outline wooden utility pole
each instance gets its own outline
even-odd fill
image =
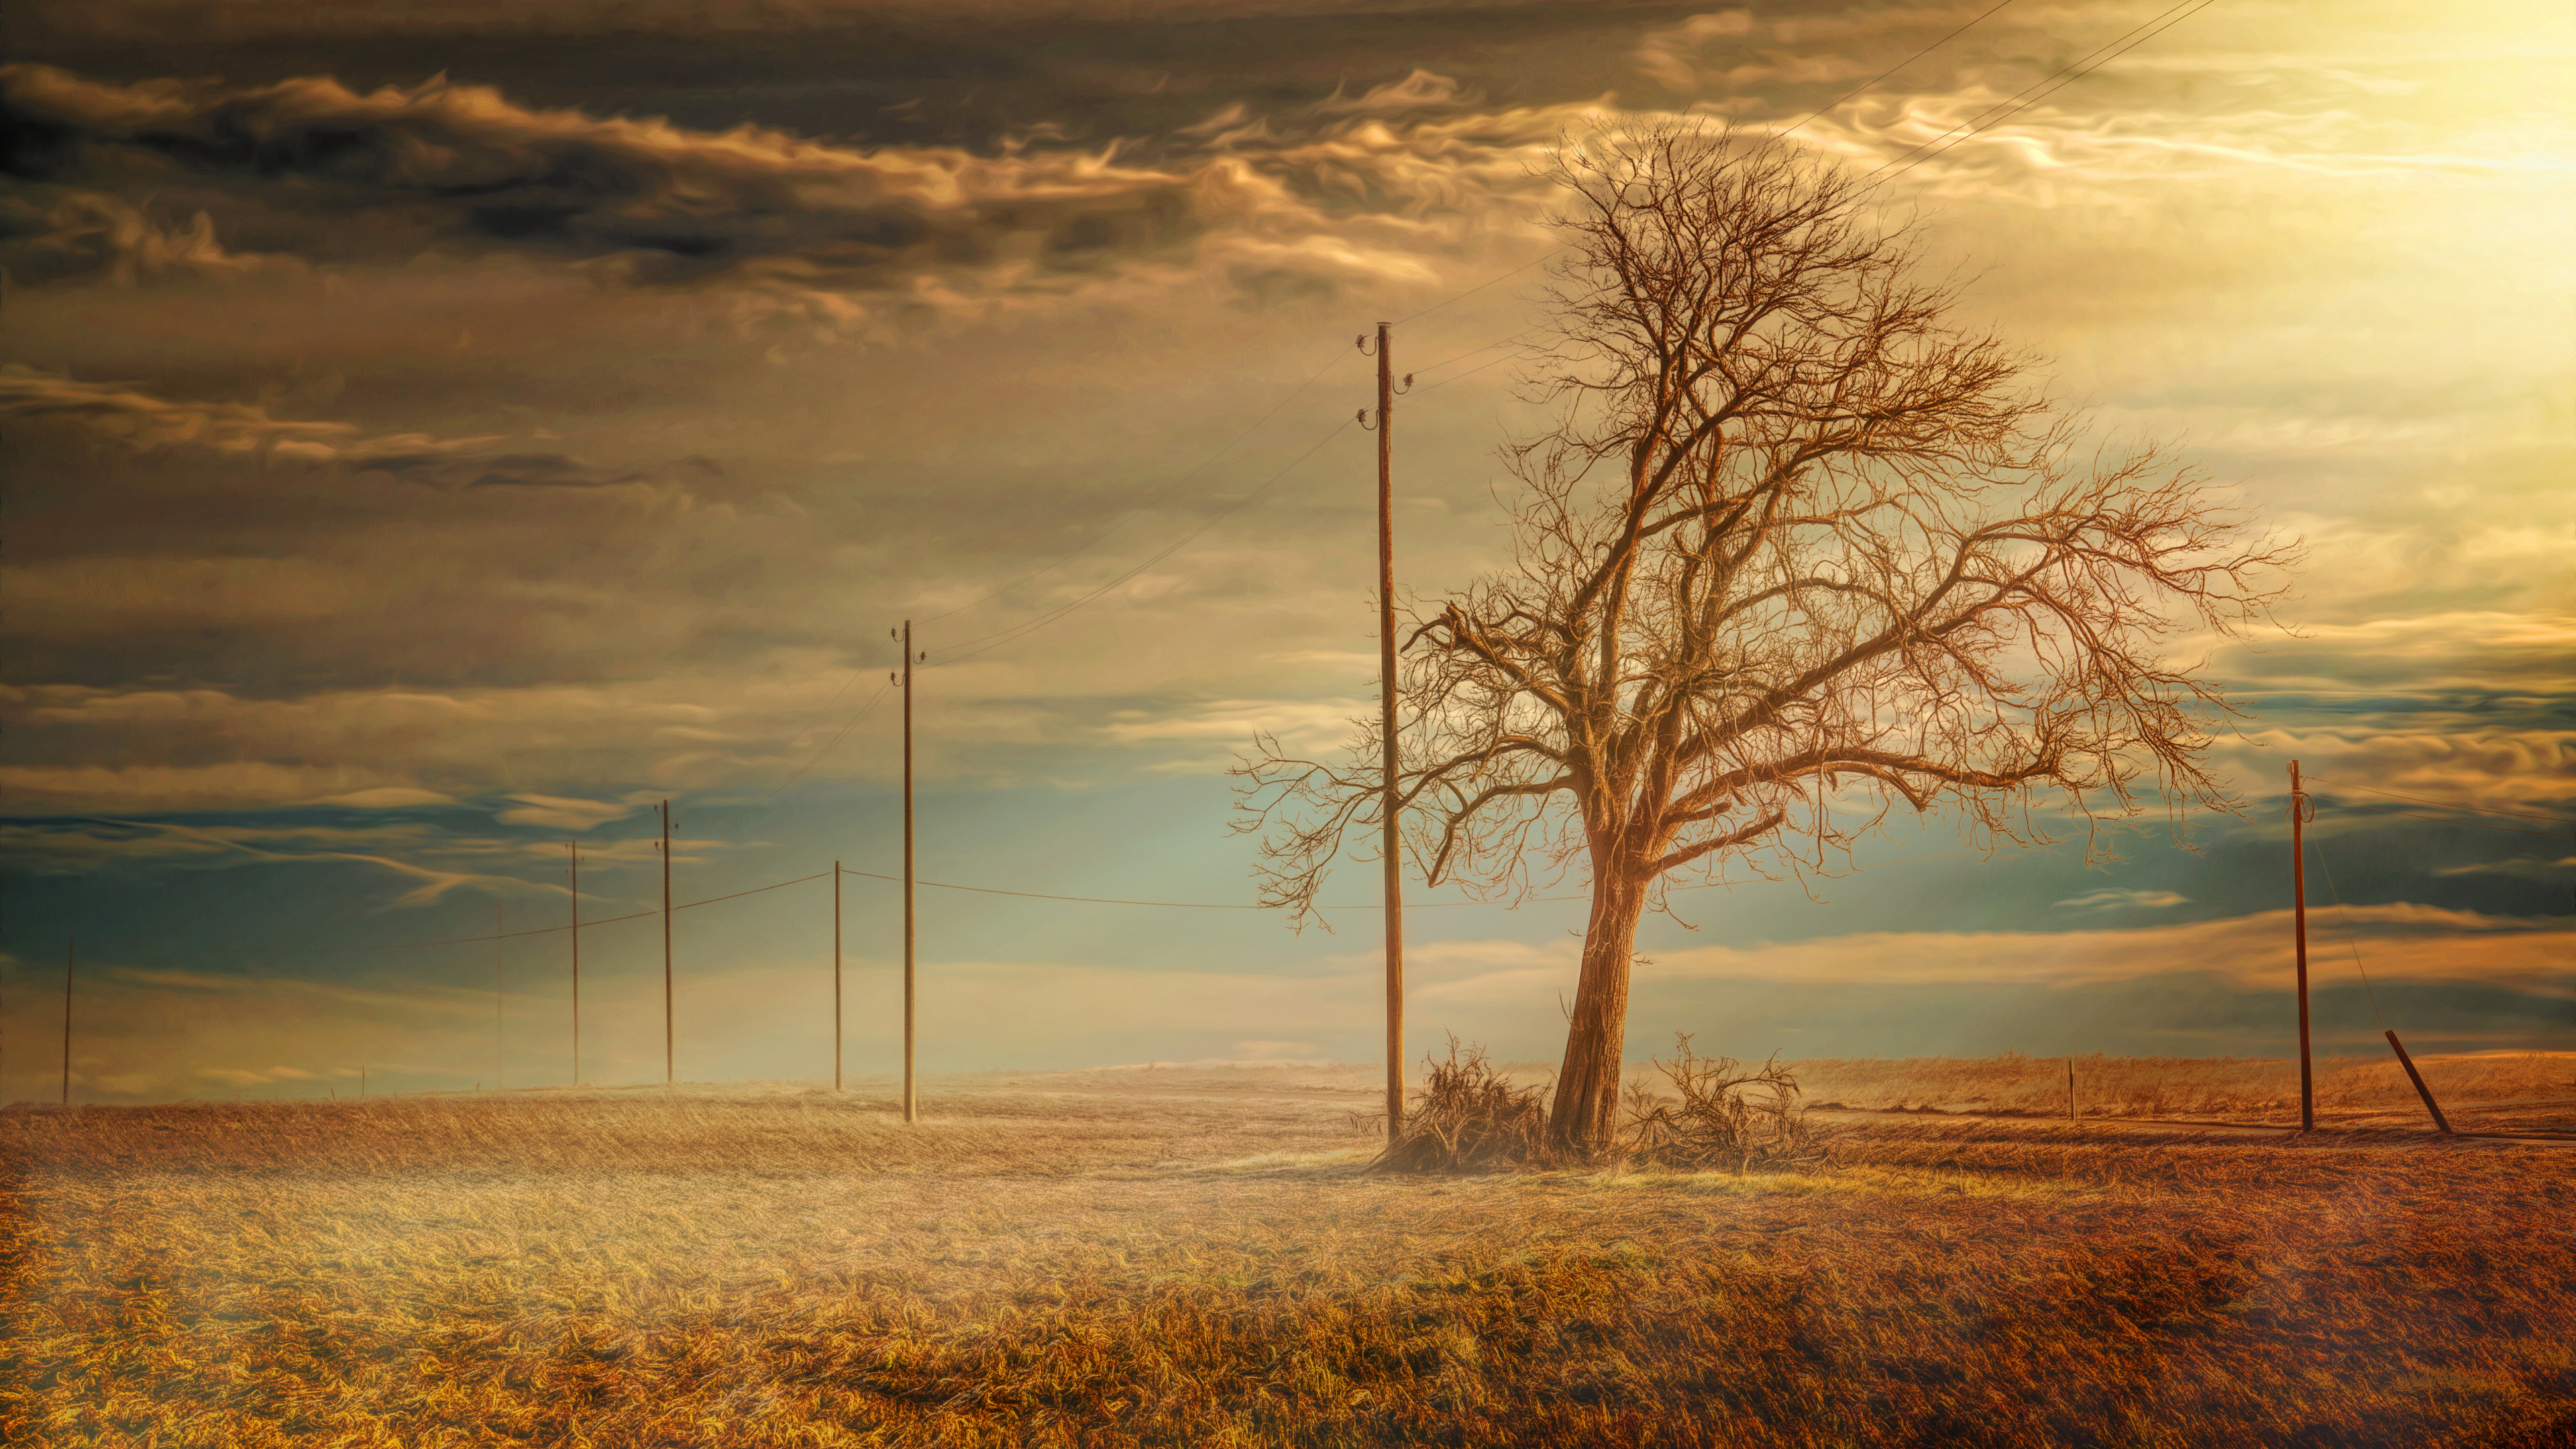
[[[76,954],[76,932],[67,939],[63,1029],[61,1103],[67,1106],[71,1058],[71,1033],[74,965]]]
[[[907,1124],[917,1121],[915,1078],[915,948],[916,944],[912,710],[914,653],[908,618],[902,627],[903,746],[904,991],[903,1054],[903,1115]]]
[[[503,1038],[503,970],[504,936],[506,932],[505,906],[496,903],[495,968],[496,1001],[494,1082],[496,1091],[505,1090],[503,1068],[504,1053]]]
[[[836,859],[833,867],[832,884],[834,1017],[833,1026],[834,1092],[842,1091],[842,964],[843,960],[842,939],[841,862]]]
[[[660,851],[662,863],[662,918],[665,967],[666,1045],[666,1086],[674,1085],[673,1016],[671,906],[670,816],[669,804],[666,798],[657,808],[661,830]]]
[[[572,1004],[572,1086],[579,1087],[581,1079],[579,1068],[579,976],[578,841],[568,842],[571,858],[571,968]]]
[[[2301,1131],[2314,1130],[2314,1101],[2311,1052],[2306,924],[2305,917],[2303,827],[2308,811],[2308,800],[2301,788],[2298,760],[2289,763],[2290,795],[2290,820],[2293,844],[2294,911],[2301,1098]]]
[[[1389,325],[1381,321],[1376,330],[1378,474],[1378,592],[1380,635],[1382,768],[1382,836],[1386,994],[1386,1112],[1388,1140],[1391,1144],[1400,1139],[1404,1114],[1403,973],[1403,935],[1401,911],[1401,848],[1398,807],[1398,687],[1393,602],[1391,431],[1392,380]]]

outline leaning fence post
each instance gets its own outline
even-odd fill
[[[2420,1073],[2393,1030],[2388,1030],[2384,1034],[2440,1132],[2447,1135],[2453,1132]]]

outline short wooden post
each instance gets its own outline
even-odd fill
[[[2440,1132],[2447,1135],[2453,1132],[2416,1066],[2393,1030],[2388,1030],[2384,1034]]]
[[[2067,1059],[2067,1089],[2068,1115],[2071,1122],[2077,1120],[2073,1063],[2071,1056]]]

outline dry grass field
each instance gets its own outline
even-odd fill
[[[1813,1060],[1794,1064],[1812,1106],[2052,1117],[2066,1116],[2069,1059],[2010,1056],[1983,1059]],[[2134,1058],[2074,1057],[2075,1113],[2085,1119],[2110,1117],[2204,1119],[2295,1124],[2298,1119],[2298,1073],[2294,1060]],[[2417,1063],[2456,1131],[2576,1130],[2576,1052],[2417,1056]],[[2430,1124],[2419,1099],[2394,1057],[2384,1051],[2372,1057],[2318,1061],[2315,1085],[2319,1123],[2363,1127],[2420,1127]]]
[[[1801,1063],[1832,1148],[1804,1173],[1565,1171],[1439,1177],[1366,1173],[1366,1070],[1294,1067],[1069,1073],[942,1083],[907,1130],[882,1090],[697,1089],[0,1112],[6,1243],[0,1297],[0,1441],[29,1445],[1531,1444],[1536,1445],[2570,1445],[2576,1424],[2576,1149],[2430,1136],[2366,1066],[2325,1072],[2331,1128],[2308,1137],[2100,1121],[2108,1106],[2281,1118],[2281,1064],[2077,1061],[2081,1122],[2062,1120],[2064,1060]],[[2450,1110],[2565,1128],[2576,1068],[2567,1058],[2450,1058],[2427,1065]]]

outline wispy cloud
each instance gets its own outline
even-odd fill
[[[649,802],[650,795],[634,795],[616,802],[525,793],[509,796],[517,805],[497,813],[496,818],[506,824],[562,829],[579,833],[632,814]]]
[[[2187,903],[2189,898],[2173,891],[2108,888],[2056,901],[2053,908],[2083,912],[2094,912],[2119,909],[2150,909],[2170,907]]]
[[[633,470],[602,469],[559,453],[506,450],[500,437],[437,438],[417,433],[368,436],[346,421],[280,419],[260,404],[167,399],[131,384],[83,381],[15,364],[0,365],[0,418],[67,422],[138,449],[184,447],[325,465],[451,487],[601,487],[647,481],[647,474]]]
[[[1640,977],[1731,977],[1751,980],[1909,983],[2020,983],[2039,987],[2126,980],[2179,973],[2209,973],[2246,985],[2281,980],[2292,939],[2292,913],[2287,910],[2177,925],[2055,932],[2011,931],[1875,933],[1751,947],[1706,946],[1659,953]],[[2576,927],[2563,920],[2505,918],[2410,904],[2357,906],[2330,923],[2312,912],[2311,951],[2329,950],[2347,923],[2375,980],[2514,981],[2575,996]]]
[[[2522,856],[2500,861],[2474,862],[2434,868],[2432,874],[2442,877],[2485,875],[2513,876],[2534,879],[2548,879],[2576,870],[2576,854],[2552,859],[2536,856]]]

